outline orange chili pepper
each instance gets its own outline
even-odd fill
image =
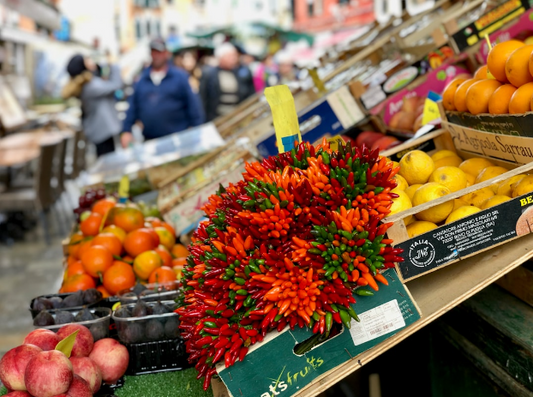
[[[375,277],[374,275],[375,280],[376,280],[382,283],[383,284],[388,286],[389,284],[387,279],[381,274],[377,273]]]
[[[363,273],[362,276],[364,278],[368,281],[368,285],[373,289],[376,291],[380,290],[372,274],[368,273]]]

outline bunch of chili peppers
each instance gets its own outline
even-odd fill
[[[184,272],[185,284],[184,304],[178,310],[182,335],[185,340],[190,362],[196,362],[198,378],[205,377],[204,388],[208,388],[211,377],[216,373],[215,364],[224,361],[226,368],[244,359],[250,346],[262,340],[270,330],[308,326],[316,333],[329,334],[334,322],[350,327],[351,319],[359,320],[350,304],[355,303],[354,295],[370,296],[378,287],[377,282],[388,284],[381,271],[403,260],[399,255],[402,251],[391,246],[392,241],[384,236],[391,224],[379,223],[389,213],[393,198],[398,196],[390,192],[396,185],[393,177],[398,171],[387,158],[380,158],[377,151],[340,144],[338,151],[332,151],[326,140],[316,147],[302,142],[291,151],[246,165],[242,181],[219,189],[204,207],[209,220],[201,223],[194,235]]]

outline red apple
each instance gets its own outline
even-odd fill
[[[403,102],[401,110],[408,112],[415,112],[419,104],[419,99],[418,95],[413,97],[407,98],[403,98]]]
[[[72,365],[69,359],[62,352],[55,350],[38,353],[28,362],[26,369],[24,378],[28,392],[35,397],[50,397],[67,392],[73,379]]]
[[[31,344],[40,347],[44,351],[54,350],[56,346],[61,340],[61,339],[57,334],[50,330],[44,329],[36,329],[28,334],[24,340],[22,344]]]
[[[5,395],[3,396],[5,397],[33,397],[26,391],[13,391],[9,393]]]
[[[87,357],[91,352],[93,348],[94,344],[94,339],[92,334],[88,328],[82,325],[76,324],[69,324],[61,327],[57,333],[61,340],[65,338],[77,330],[79,330],[71,353],[71,357]]]
[[[92,397],[93,393],[87,381],[86,381],[81,377],[77,375],[74,375],[72,382],[69,389],[68,388],[67,395],[70,397]]]
[[[102,375],[99,367],[93,360],[88,357],[71,357],[71,361],[73,366],[73,371],[75,375],[78,375],[84,379],[88,383],[91,388],[93,393],[96,393],[100,389],[102,381]]]
[[[0,380],[7,389],[14,391],[25,391],[26,389],[24,378],[27,365],[36,355],[42,352],[42,349],[34,345],[28,345],[19,346],[10,350],[4,355],[0,361]]]
[[[129,354],[127,348],[119,343],[116,339],[106,338],[98,341],[94,344],[93,350],[89,356],[99,367],[101,371],[103,380],[107,383],[114,383],[124,375],[128,366],[129,360]]]
[[[390,136],[384,136],[373,144],[371,148],[372,150],[379,149],[379,151],[382,151],[387,149],[388,148],[394,143],[398,141],[398,139],[394,137]]]

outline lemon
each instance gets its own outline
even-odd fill
[[[491,187],[486,187],[481,189],[463,196],[462,199],[468,202],[469,204],[479,208],[485,200],[489,199],[490,197],[494,196],[494,192]]]
[[[393,192],[399,196],[396,198],[392,199],[391,211],[388,216],[390,216],[408,209],[413,207],[411,201],[405,192],[401,190],[397,190]],[[412,216],[411,215],[404,219],[406,224],[411,220]]]
[[[523,178],[517,183],[514,186],[512,194],[512,198],[517,197],[533,191],[533,175],[528,175]]]
[[[498,166],[490,166],[481,171],[476,178],[475,183],[480,183],[498,176],[508,172],[508,169]],[[490,185],[495,193],[496,192],[499,184]]]
[[[496,193],[498,195],[502,195],[511,197],[512,195],[513,187],[519,182],[527,175],[524,174],[520,174],[512,177],[504,181],[499,184]]]
[[[394,191],[398,190],[405,191],[405,189],[409,186],[406,180],[401,175],[397,174],[398,175],[395,175],[393,179],[396,181],[397,185],[393,190]]]
[[[456,156],[450,156],[439,159],[435,161],[434,160],[435,168],[436,169],[445,166],[450,166],[459,167],[459,166],[463,161],[461,158],[455,155]]]
[[[424,185],[422,184],[415,184],[410,186],[404,190],[405,192],[408,196],[411,201],[413,200],[414,192],[415,194],[416,190],[422,186]]]
[[[480,172],[487,167],[494,166],[494,164],[488,160],[480,157],[468,159],[459,164],[459,168],[466,173],[473,175],[477,177]]]
[[[447,218],[445,222],[445,224],[447,224],[468,216],[478,212],[480,211],[480,209],[474,206],[463,206],[453,211]]]
[[[452,192],[445,186],[435,182],[429,182],[416,191],[413,197],[413,205],[416,206],[426,203],[449,194]],[[430,221],[428,222],[438,223],[446,219],[448,215],[452,212],[454,204],[453,200],[443,203],[423,211],[419,212],[416,216],[419,220]]]
[[[465,175],[467,179],[467,187],[471,186],[475,184],[475,180],[476,178],[475,176],[471,174],[465,173]]]
[[[457,156],[457,154],[455,151],[449,150],[440,150],[436,152],[431,156],[431,157],[434,162],[438,160],[446,157]]]
[[[484,210],[485,209],[498,205],[509,200],[511,200],[511,197],[504,195],[496,195],[489,198],[483,202],[480,208]]]
[[[434,223],[426,221],[416,221],[407,226],[407,232],[409,236],[409,238],[412,238],[416,236],[427,232],[437,228],[438,226]]]
[[[399,174],[404,177],[409,185],[425,183],[434,170],[434,162],[425,152],[418,150],[413,150],[402,157],[400,161],[400,169]]]
[[[469,202],[465,201],[463,198],[459,198],[454,200],[454,206],[453,210],[455,210],[463,206],[467,206],[470,205]]]
[[[456,167],[449,166],[445,166],[436,169],[429,178],[429,182],[436,182],[441,184],[449,188],[451,192],[455,192],[459,190],[463,189],[467,187],[467,179],[465,173],[460,169]]]

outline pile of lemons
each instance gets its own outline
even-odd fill
[[[455,152],[450,150],[440,150],[431,155],[419,150],[413,150],[404,155],[398,163],[393,164],[400,167],[400,171],[395,177],[398,186],[392,191],[399,196],[393,200],[390,216],[413,207],[432,201],[475,184],[480,183],[509,171],[508,169],[494,164],[488,159],[477,157],[464,160]],[[436,228],[441,225],[450,223],[480,211],[494,206],[526,193],[533,191],[533,175],[520,174],[512,177],[504,181],[432,207],[404,219],[410,238],[427,232]]]

